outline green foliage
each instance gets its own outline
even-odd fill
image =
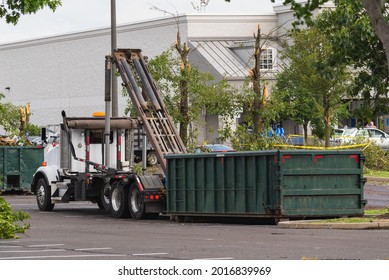
[[[27,130],[30,136],[31,135],[40,135],[41,131],[40,127],[34,124],[30,123],[28,123],[27,126]]]
[[[25,224],[19,225],[18,222],[30,218],[27,212],[19,211],[14,212],[9,204],[4,198],[0,197],[0,239],[20,238],[15,234],[20,233],[24,233],[30,226],[29,224]]]
[[[16,25],[21,15],[30,14],[36,13],[37,11],[42,9],[46,7],[50,8],[53,11],[62,4],[60,0],[8,0],[1,3],[0,8],[0,18],[5,17],[6,23],[11,23]]]
[[[348,146],[358,144],[364,144],[366,145],[362,150],[365,157],[364,166],[365,168],[378,171],[380,170],[384,171],[389,170],[389,156],[388,151],[384,150],[373,141],[369,141],[366,137],[356,137],[351,139],[348,139],[347,143],[343,144],[343,146]]]
[[[383,170],[376,170],[370,169],[365,166],[363,172],[365,176],[380,177],[389,177],[389,171]]]
[[[317,136],[324,137],[327,146],[329,146],[330,128],[330,123],[337,123],[338,119],[346,114],[348,105],[344,102],[346,94],[346,90],[349,86],[350,80],[350,74],[345,64],[332,59],[333,57],[333,50],[327,35],[316,28],[311,28],[303,30],[295,30],[290,33],[294,45],[284,45],[284,49],[281,53],[281,58],[285,63],[283,71],[277,75],[277,82],[271,97],[273,104],[283,104],[282,106],[278,105],[278,109],[287,111],[279,114],[293,119],[296,123],[306,126],[311,122]]]
[[[204,125],[204,121],[198,118],[205,113],[209,115],[217,115],[222,118],[231,118],[241,109],[237,107],[236,95],[236,91],[226,80],[216,81],[214,77],[209,73],[201,72],[197,67],[191,67],[186,71],[181,71],[181,62],[179,58],[173,54],[173,50],[169,49],[149,61],[149,68],[152,75],[157,84],[160,92],[163,96],[170,115],[176,123],[180,124],[187,121],[180,111],[181,93],[180,83],[184,77],[189,91],[189,132],[187,145],[189,149],[197,145],[198,127]],[[230,130],[230,124],[225,121],[225,131]]]
[[[284,0],[283,3],[285,5],[291,5],[291,9],[294,11],[294,15],[295,15],[297,19],[294,23],[294,25],[303,24],[304,22],[308,22],[308,24],[311,20],[313,15],[313,11],[315,10],[321,5],[329,1],[330,0],[311,0],[306,2],[302,2],[294,0]],[[276,1],[274,0],[270,0],[274,3]]]
[[[12,135],[19,135],[20,117],[21,119],[19,107],[16,106],[9,102],[4,103],[0,102],[0,125],[2,125],[6,131]],[[5,98],[4,94],[0,94],[0,101],[4,98]]]
[[[139,163],[134,164],[133,168],[133,172],[138,175],[142,175],[143,173],[142,164],[141,162]]]
[[[347,64],[353,71],[353,80],[348,89],[348,95],[352,98],[357,99],[362,101],[360,106],[353,111],[353,116],[361,121],[362,124],[373,118],[378,114],[384,114],[389,112],[388,102],[386,97],[389,86],[387,62],[383,45],[380,41],[370,23],[370,19],[363,7],[361,1],[347,0],[338,0],[336,9],[330,10],[324,10],[318,18],[310,24],[316,27],[326,34],[331,34],[328,38],[332,46],[333,52],[333,60]]]
[[[270,150],[275,149],[275,144],[282,144],[282,140],[278,137],[272,136],[268,136],[267,133],[263,133],[260,137],[256,137],[246,125],[241,125],[237,127],[235,132],[231,138],[231,142],[234,149],[238,151],[257,150]]]
[[[28,146],[29,143],[25,136],[21,134],[20,128],[21,124],[21,116],[20,107],[16,106],[9,102],[2,103],[1,100],[5,98],[4,94],[0,93],[0,125],[2,125],[9,135],[10,137],[14,136],[23,137],[22,142]],[[36,125],[31,123],[27,123],[27,127],[26,129],[29,133],[29,135],[40,135],[40,128]]]
[[[368,169],[377,170],[389,170],[389,157],[388,152],[384,150],[380,147],[374,143],[372,141],[367,147],[363,149],[363,152],[365,156],[365,161],[364,166],[368,168]]]
[[[366,216],[366,214],[369,215],[374,215],[378,216],[382,215],[389,214],[389,204],[387,208],[379,209],[368,209],[364,211]]]

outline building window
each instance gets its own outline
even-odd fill
[[[260,69],[265,70],[272,70],[273,68],[274,50],[270,48],[266,49],[262,49],[261,51],[260,60]]]

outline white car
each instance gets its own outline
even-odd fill
[[[378,146],[385,150],[389,150],[389,134],[388,134],[383,131],[376,128],[351,128],[346,130],[345,130],[342,135],[337,139],[341,139],[343,143],[351,142],[350,141],[351,139],[355,137],[361,137],[366,138],[366,140],[374,141]]]

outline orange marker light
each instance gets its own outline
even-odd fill
[[[41,166],[45,166],[43,167],[47,166],[47,162],[43,162],[42,161]]]
[[[95,117],[105,117],[105,112],[93,112],[92,116]]]

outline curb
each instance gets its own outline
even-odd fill
[[[389,229],[389,221],[381,221],[379,220],[371,222],[359,223],[319,223],[320,220],[311,220],[309,221],[283,221],[278,223],[278,227],[283,228],[306,229],[338,229],[351,230],[374,229]]]
[[[368,182],[375,182],[381,184],[389,183],[389,178],[387,177],[378,177],[368,176],[364,176],[364,177],[367,181]]]

